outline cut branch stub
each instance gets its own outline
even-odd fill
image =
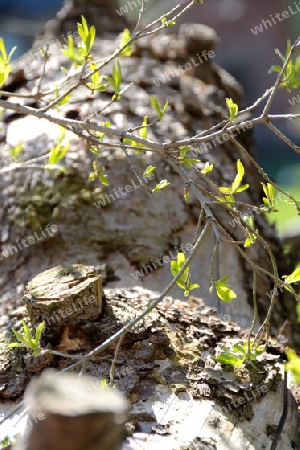
[[[59,326],[79,323],[83,320],[93,320],[97,318],[102,310],[102,279],[101,275],[97,274],[93,266],[86,266],[78,264],[64,267],[58,266],[45,271],[33,278],[25,289],[24,301],[26,305],[32,324],[36,325],[41,322],[52,323]]]
[[[16,450],[98,450],[117,450],[122,440],[122,425],[126,418],[128,406],[127,401],[123,395],[115,389],[101,388],[99,380],[86,376],[78,376],[74,374],[59,374],[52,370],[46,370],[40,377],[32,380],[25,393],[25,406],[29,408],[28,422],[24,436],[17,445]]]

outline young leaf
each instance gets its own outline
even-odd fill
[[[165,188],[169,185],[171,184],[166,180],[162,180],[160,183],[156,184],[155,188],[153,189],[152,190],[153,194],[155,192],[157,192]]]
[[[144,139],[147,139],[147,116],[145,116],[143,120],[142,126],[139,131],[139,136]]]
[[[274,211],[275,199],[275,193],[273,185],[269,183],[265,184],[261,182],[263,188],[264,194],[265,192],[266,197],[263,197],[263,202],[266,206],[268,210]]]
[[[282,77],[281,85],[290,93],[292,89],[298,88],[300,85],[300,75],[299,77],[300,69],[300,56],[298,55],[293,62],[290,58]],[[291,41],[288,39],[287,44],[286,53],[284,57],[277,48],[274,52],[279,56],[284,66],[289,56],[291,48]],[[283,66],[282,67],[278,65],[273,65],[268,72],[270,74],[273,72],[281,73]]]
[[[206,162],[203,169],[201,169],[201,173],[205,175],[211,171],[213,170],[214,166],[213,164],[209,164],[209,162]]]
[[[14,52],[15,52],[16,48],[17,47],[13,47],[8,56],[6,50],[3,38],[0,38],[0,87],[6,81],[11,71],[12,67],[9,63]]]
[[[226,98],[226,104],[229,111],[229,116],[230,122],[233,122],[235,119],[238,112],[238,105],[231,99],[233,98]]]
[[[182,289],[184,290],[184,296],[188,296],[190,291],[199,287],[199,285],[197,284],[191,284],[190,281],[190,276],[189,267],[187,267],[184,271],[183,273],[177,281],[177,285]],[[171,261],[171,271],[173,276],[176,277],[182,268],[186,260],[184,253],[178,253],[177,258],[175,261]]]
[[[186,203],[188,203],[190,199],[190,195],[188,191],[189,187],[189,185],[186,185],[184,189],[184,199]]]
[[[33,350],[33,355],[35,356],[39,355],[41,351],[40,344],[40,340],[43,329],[45,324],[44,322],[39,325],[36,330],[35,337],[34,339],[32,335],[32,334],[24,320],[22,320],[23,328],[24,335],[23,335],[16,330],[12,329],[13,332],[19,341],[19,343],[12,343],[7,346],[10,348],[14,348],[18,347],[27,348]]]
[[[221,278],[217,281],[213,281],[210,289],[210,293],[212,292],[214,287],[216,289],[217,295],[221,300],[225,302],[230,303],[232,299],[236,298],[236,295],[233,290],[231,290],[228,284],[229,277],[225,276]]]
[[[120,99],[120,88],[122,80],[122,72],[119,60],[118,60],[116,65],[113,65],[112,70],[112,76],[107,76],[103,77],[106,78],[109,82],[115,93],[112,100],[116,100]]]
[[[85,60],[85,57],[83,49],[78,44],[78,48],[74,48],[74,40],[72,35],[68,35],[68,45],[64,48],[62,49],[62,53],[66,56],[72,61],[74,62],[75,67],[78,67],[84,64]]]
[[[106,91],[106,88],[107,84],[103,84],[102,81],[104,77],[102,76],[100,76],[100,72],[98,70],[91,75],[91,78],[92,82],[85,83],[90,90],[91,88],[92,94],[93,94],[95,90],[102,92]],[[97,69],[97,64],[93,63],[91,63],[90,66],[90,70],[93,71],[96,69]]]
[[[176,21],[175,20],[171,20],[169,21],[165,18],[167,17],[163,17],[161,20],[162,24],[166,27],[171,27],[175,25],[176,23]]]
[[[60,136],[59,134],[57,145],[52,147],[50,150],[48,165],[53,165],[58,163],[65,155],[69,149],[70,144],[69,141],[66,145],[62,145],[62,142],[65,137],[65,129],[61,127]]]
[[[168,99],[166,102],[162,110],[161,109],[157,99],[156,96],[152,96],[151,98],[150,96],[151,103],[154,108],[155,109],[160,120],[164,117],[164,114],[168,106]]]
[[[300,386],[300,357],[296,355],[297,354],[293,351],[289,349],[288,348],[285,352],[288,358],[288,362],[284,364],[285,370],[286,371],[291,371],[298,386],[299,384]]]
[[[94,42],[96,31],[94,26],[88,27],[86,20],[84,16],[81,16],[82,22],[77,24],[78,32],[82,40],[82,42],[78,45],[83,49],[83,53],[85,58],[89,58],[90,56],[90,51],[94,43]]]
[[[232,184],[231,189],[231,193],[235,193],[240,186],[241,183],[244,176],[244,168],[242,163],[238,158],[237,163],[237,174]],[[249,187],[249,185],[246,186]]]
[[[288,284],[296,283],[300,281],[300,267],[298,267],[291,273],[293,274],[288,275],[284,275],[283,278],[285,278],[285,282]]]
[[[129,30],[129,29],[126,28],[123,32],[122,37],[120,48],[121,46],[121,48],[127,44],[131,38],[131,34]],[[130,57],[133,51],[132,44],[128,44],[122,51],[120,54],[122,56],[126,56]]]
[[[221,353],[217,355],[214,359],[222,364],[228,364],[233,365],[238,368],[242,366],[245,362],[249,361],[252,366],[255,367],[250,361],[256,360],[259,355],[264,352],[264,348],[260,347],[260,346],[253,348],[253,343],[251,340],[250,347],[250,354],[247,352],[249,351],[248,346],[248,342],[233,344],[232,349],[225,347],[223,348]]]
[[[297,319],[299,323],[300,321],[300,303],[297,303],[296,307],[297,315]]]
[[[19,156],[24,150],[24,146],[22,142],[21,142],[14,147],[12,145],[9,149],[9,153],[13,161],[20,161],[23,159]]]
[[[147,167],[143,173],[143,176],[147,178],[156,170],[156,167],[155,167],[151,165]]]
[[[257,239],[256,235],[255,234],[248,231],[247,234],[247,238],[245,241],[244,246],[245,248],[250,247],[250,245],[254,243]],[[247,225],[253,229],[254,229],[254,220],[252,216],[243,216],[244,221],[248,224]]]

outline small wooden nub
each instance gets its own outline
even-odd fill
[[[16,446],[16,450],[118,450],[122,441],[122,423],[125,421],[128,407],[125,397],[115,389],[101,388],[99,380],[86,376],[79,376],[75,374],[60,374],[53,370],[45,370],[39,378],[34,378],[29,385],[25,393],[25,406],[29,408],[29,418],[25,433]]]

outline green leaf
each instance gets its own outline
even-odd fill
[[[214,287],[216,289],[217,295],[221,300],[225,302],[230,303],[232,299],[236,298],[236,295],[233,290],[231,290],[228,284],[229,277],[225,276],[216,281],[213,281],[210,289],[210,293]]]
[[[231,188],[231,192],[234,193],[235,193],[238,188],[239,188],[241,183],[244,176],[244,168],[242,163],[238,158],[237,163],[237,174],[232,184]],[[247,184],[246,186],[248,186]]]
[[[236,356],[235,356],[230,353],[228,353],[224,352],[219,354],[214,358],[220,363],[226,365],[232,365],[237,366],[235,365],[239,364],[240,360],[241,359]]]
[[[39,324],[36,330],[35,337],[36,342],[38,343],[40,340],[45,324],[45,322],[43,322]]]
[[[122,37],[120,48],[121,46],[121,48],[127,44],[131,38],[131,34],[129,30],[129,29],[126,28],[123,32]],[[120,54],[122,56],[126,56],[130,57],[132,53],[133,49],[132,44],[128,44]]]
[[[300,385],[300,357],[296,355],[297,354],[293,351],[289,349],[288,348],[285,352],[288,358],[288,362],[284,364],[285,370],[286,371],[291,371],[297,385]]]
[[[193,164],[199,163],[201,161],[198,159],[188,158],[184,158],[183,162],[185,167],[188,168],[188,169],[193,167]]]
[[[168,99],[166,102],[162,110],[161,109],[157,99],[156,96],[151,96],[150,99],[152,105],[156,111],[158,116],[160,120],[164,117],[164,114],[168,106]]]
[[[13,147],[13,146],[10,147],[8,151],[13,161],[20,161],[21,159],[19,155],[25,150],[22,142],[20,142],[20,143]]]
[[[99,172],[98,175],[98,177],[100,181],[102,184],[107,186],[108,185],[109,185],[107,178],[109,176],[102,173],[104,172]]]
[[[66,94],[57,104],[57,106],[61,106],[67,103],[70,99],[71,93],[70,94]],[[59,96],[59,92],[58,89],[55,89],[55,92],[54,92],[56,100]]]
[[[300,267],[298,267],[291,273],[293,274],[288,275],[284,275],[283,278],[285,278],[285,282],[288,284],[296,283],[300,281]]]
[[[247,248],[257,240],[257,238],[255,234],[248,231],[247,232],[247,239],[245,240],[244,247]],[[247,224],[250,228],[254,229],[254,220],[252,216],[248,216],[244,215],[243,218],[243,219]]]
[[[14,333],[18,340],[26,346],[27,346],[27,339],[16,330],[14,329],[12,329],[13,333]],[[22,346],[19,344],[9,344],[9,346]]]
[[[246,185],[243,185],[238,188],[233,192],[235,193],[239,193],[244,191],[249,188],[249,184],[244,184]]]
[[[147,167],[143,173],[143,176],[147,178],[156,170],[156,167],[155,167],[151,165]]]
[[[82,40],[82,42],[78,44],[83,50],[83,54],[86,59],[90,56],[90,51],[94,43],[95,35],[96,35],[96,31],[94,26],[88,27],[86,20],[84,16],[81,16],[82,22],[83,23],[78,23],[77,26],[78,32]]]
[[[291,58],[289,59],[282,77],[281,86],[285,88],[289,92],[291,92],[291,89],[299,88],[300,84],[300,57],[299,55],[294,58],[296,59]],[[291,48],[291,40],[287,40],[287,46],[285,56],[282,55],[278,49],[274,49],[277,56],[278,55],[282,62],[282,67],[278,65],[274,65],[269,69],[268,73],[271,74],[272,72],[281,73],[282,70],[289,56]]]
[[[219,191],[226,194],[227,193],[231,193],[231,188],[225,187],[219,187]]]
[[[175,20],[171,20],[169,21],[165,18],[167,17],[163,17],[161,20],[163,26],[164,25],[166,27],[171,27],[175,25],[176,23],[176,21]]]
[[[180,147],[179,148],[180,154],[180,158],[184,159],[186,157],[186,153],[190,150],[190,146],[182,146]]]
[[[188,185],[186,185],[184,191],[184,199],[186,203],[188,203],[190,199],[190,195],[188,191]]]
[[[74,40],[72,35],[68,35],[68,45],[62,49],[62,53],[68,58],[72,61],[74,62],[75,67],[77,67],[83,65],[85,61],[85,56],[84,51],[81,47],[75,48],[74,45]]]
[[[54,165],[61,161],[68,151],[70,146],[70,145],[69,141],[66,145],[62,145],[62,142],[65,137],[65,132],[64,128],[60,127],[60,136],[59,134],[57,145],[52,147],[50,150],[49,158],[48,161],[48,165]]]
[[[101,143],[103,141],[103,137],[107,134],[104,132],[95,132],[94,135],[96,137],[100,140]],[[101,122],[101,125],[105,127],[110,128],[111,124],[109,121],[105,121],[107,122]]]
[[[102,379],[100,380],[99,381],[99,382],[102,388],[107,389],[110,387],[108,385],[106,379]]]
[[[23,330],[23,335],[14,329],[12,329],[13,332],[17,338],[20,342],[18,343],[12,343],[7,346],[10,348],[14,348],[18,347],[27,348],[33,350],[33,355],[35,356],[39,355],[41,351],[40,344],[40,340],[41,336],[44,326],[44,322],[38,325],[37,329],[36,330],[35,337],[34,339],[29,328],[25,322],[26,321],[22,320]]]
[[[89,150],[93,153],[97,155],[101,154],[100,153],[99,149],[95,146],[93,145],[89,147]]]
[[[237,343],[233,345],[232,349],[223,346],[222,352],[215,357],[214,359],[222,364],[226,364],[233,365],[238,368],[242,366],[246,361],[251,361],[256,360],[258,355],[262,354],[264,352],[264,348],[260,346],[253,348],[253,341],[251,341],[250,346],[250,354],[247,352],[249,351],[248,346],[248,342],[241,343]]]
[[[187,267],[184,271],[183,273],[177,281],[177,285],[182,289],[184,290],[184,296],[188,296],[190,291],[199,287],[199,285],[197,284],[191,284],[190,281],[190,276],[189,267]],[[177,254],[177,258],[175,261],[171,261],[170,266],[171,264],[171,271],[173,276],[176,277],[182,268],[186,260],[184,253],[179,253]]]
[[[116,65],[113,65],[112,70],[112,76],[105,76],[104,78],[108,80],[115,93],[112,100],[116,100],[120,99],[120,88],[122,80],[122,72],[119,60],[118,60]]]
[[[16,48],[17,47],[13,47],[8,56],[6,50],[3,38],[0,38],[0,87],[6,81],[11,71],[12,67],[9,63],[14,52],[15,52]]]
[[[105,168],[104,167],[100,167],[98,162],[94,160],[93,165],[94,172],[92,172],[89,176],[88,180],[89,182],[94,181],[97,177],[101,183],[106,186],[110,185],[109,184],[107,179],[108,177],[104,172]]]
[[[209,162],[206,162],[203,169],[201,169],[201,173],[205,175],[213,170],[214,166],[214,164],[209,164]]]
[[[238,105],[231,99],[233,98],[226,98],[226,104],[229,111],[230,117],[229,115],[230,122],[233,122],[235,119],[238,112]]]
[[[156,184],[155,188],[153,189],[152,190],[153,194],[155,192],[157,192],[165,188],[169,185],[171,185],[169,184],[171,183],[166,180],[162,180],[160,183]]]
[[[269,183],[265,184],[261,182],[263,188],[264,194],[265,192],[266,197],[263,197],[263,203],[269,208],[267,209],[271,209],[274,207],[275,203],[275,191],[273,185]]]
[[[98,70],[91,75],[91,78],[92,82],[90,82],[86,83],[87,87],[94,93],[95,90],[101,92],[107,91],[106,90],[107,84],[103,84],[102,81],[104,77],[105,76],[100,76],[100,72]],[[93,63],[91,63],[90,66],[90,70],[93,71],[98,68],[97,64]]]
[[[142,126],[139,131],[139,136],[144,139],[147,139],[147,116],[145,116],[143,120]]]
[[[296,307],[297,315],[297,319],[299,323],[300,321],[300,303],[297,303]]]

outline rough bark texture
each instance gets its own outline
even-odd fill
[[[119,390],[125,394],[131,406],[129,418],[125,425],[126,438],[122,448],[127,450],[163,448],[175,450],[202,449],[210,443],[212,449],[227,450],[247,448],[251,450],[270,448],[283,410],[283,391],[282,366],[278,344],[274,341],[270,341],[267,352],[252,365],[235,369],[231,366],[223,367],[213,359],[222,347],[246,340],[247,333],[234,323],[220,321],[214,310],[206,306],[202,300],[191,298],[188,303],[168,297],[152,313],[147,316],[125,335],[117,357],[113,382]],[[96,320],[70,326],[68,353],[87,353],[108,338],[142,311],[153,297],[153,292],[140,288],[126,289],[107,289],[102,313]],[[70,360],[56,356],[50,361],[37,361],[34,370],[30,365],[32,358],[25,349],[10,349],[6,362],[6,382],[2,390],[2,397],[17,396],[34,372],[48,366],[63,370],[70,365]],[[294,397],[288,393],[287,415],[279,441],[278,450],[291,450],[296,448],[298,423],[297,408]],[[85,372],[94,378],[94,383],[97,388],[100,379],[108,379],[116,345],[112,345],[84,365]],[[60,343],[56,336],[45,341],[58,351]],[[78,407],[84,395],[78,390]],[[27,321],[26,311],[22,310],[22,316]],[[14,321],[14,325],[18,330],[21,325]],[[45,413],[37,408],[34,413]]]

